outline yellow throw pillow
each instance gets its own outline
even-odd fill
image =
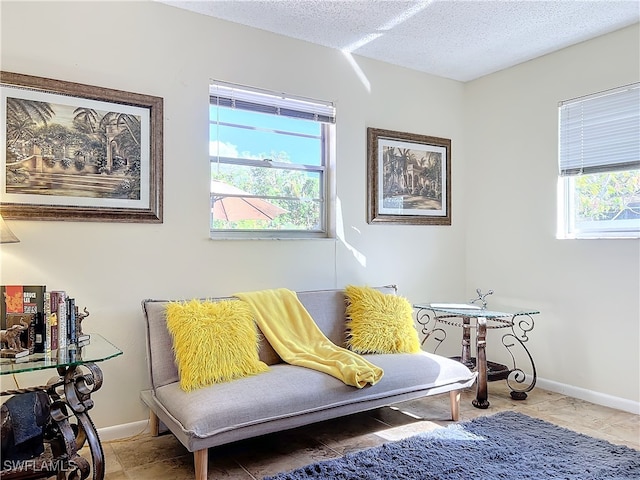
[[[359,287],[349,285],[345,290],[348,302],[346,309],[348,334],[347,343],[348,348],[358,353],[415,353],[420,351],[420,343],[417,331],[413,323],[412,306],[405,298],[391,294],[385,294],[375,289],[368,287]]]
[[[183,390],[190,391],[217,383],[263,372],[270,368],[258,359],[258,336],[252,310],[248,304],[240,300],[210,301],[191,300],[187,302],[170,302],[166,308],[168,329],[173,338],[173,347],[179,375],[180,385]]]

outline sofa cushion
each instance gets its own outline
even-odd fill
[[[331,410],[352,404],[357,411],[357,405],[378,399],[393,404],[394,397],[412,392],[426,392],[450,385],[456,385],[474,378],[469,369],[457,361],[425,352],[413,354],[364,355],[366,359],[384,369],[385,375],[377,384],[360,389],[354,388],[331,376],[311,369],[285,364],[272,365],[269,371],[260,375],[242,378],[231,382],[216,384],[187,394],[174,383],[156,389],[155,394],[159,402],[187,435],[203,438],[240,428],[288,418],[293,419],[306,413],[327,411],[327,418],[332,418]]]
[[[344,289],[348,302],[346,309],[347,321],[347,347],[358,353],[415,353],[420,351],[420,343],[417,331],[413,323],[412,306],[405,298],[390,294],[385,294],[374,288],[349,285]]]
[[[223,382],[266,371],[269,367],[258,359],[258,335],[251,308],[245,302],[230,300],[216,302],[192,300],[187,302],[172,302],[167,305],[167,327],[173,338],[173,347],[178,368],[180,387],[187,392],[219,382]]]

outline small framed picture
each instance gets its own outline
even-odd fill
[[[368,223],[387,223],[425,225],[451,225],[451,140],[443,138],[372,128],[367,128],[367,163],[368,175],[367,188],[368,204],[367,219]]]

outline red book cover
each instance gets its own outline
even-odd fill
[[[0,317],[0,321],[2,329],[7,329],[7,315],[17,314],[24,315],[30,315],[34,320],[37,318],[43,323],[40,327],[44,327],[45,303],[44,305],[45,298],[46,286],[22,285],[5,285],[0,288],[2,296],[0,303],[1,307]],[[36,325],[34,324],[24,335],[25,342],[30,345],[30,349],[34,349],[39,352],[44,351],[45,335],[44,328],[42,328],[36,339],[35,332]]]
[[[45,313],[44,304],[45,298],[46,286],[2,285],[0,289],[2,295],[1,308],[1,314],[2,328],[4,329],[6,325],[6,315],[11,313],[26,314]]]
[[[23,314],[23,287],[20,285],[8,285],[6,286],[2,286],[2,329],[6,329],[6,319],[7,314],[16,313]]]

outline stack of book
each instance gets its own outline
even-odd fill
[[[12,345],[4,344],[0,345],[2,356],[17,358],[35,353],[48,353],[54,350],[63,350],[80,347],[90,342],[90,336],[81,331],[81,320],[86,314],[80,315],[74,298],[68,296],[66,292],[61,290],[47,291],[46,286],[40,285],[1,285],[0,290],[0,328],[4,331],[15,329],[20,329],[20,349],[11,349]]]

